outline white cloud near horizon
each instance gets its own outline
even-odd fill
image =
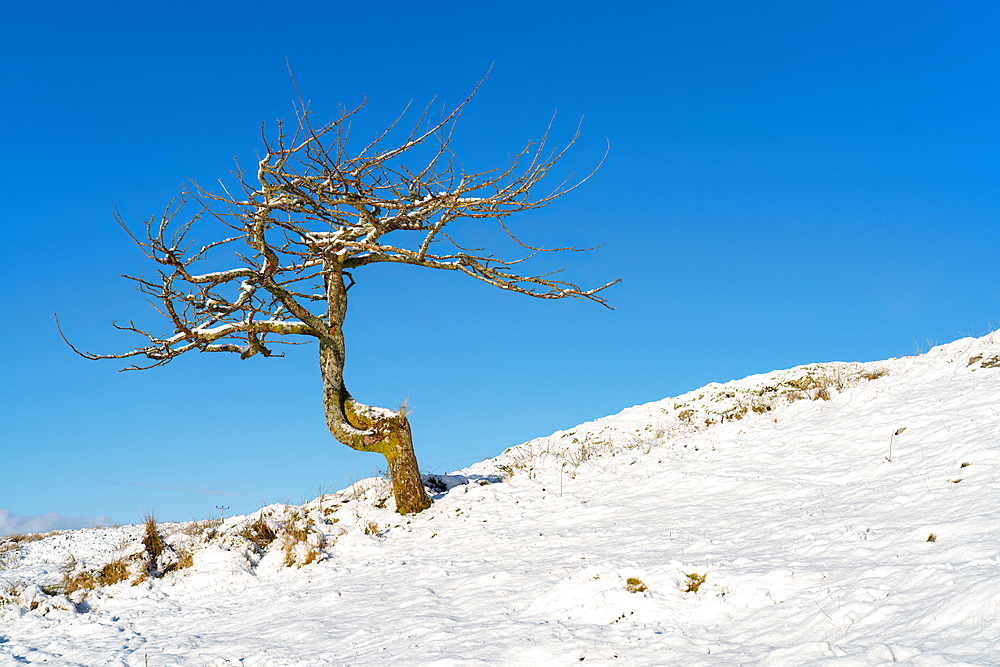
[[[92,517],[82,518],[65,516],[54,512],[43,514],[24,516],[13,514],[8,509],[0,508],[0,536],[13,535],[27,533],[44,533],[56,530],[69,530],[92,527],[98,525],[111,525],[115,523],[114,519],[109,516]]]

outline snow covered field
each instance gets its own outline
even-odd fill
[[[921,356],[862,364],[815,364],[701,389],[540,438],[431,484],[438,489],[432,509],[414,517],[396,515],[382,480],[368,480],[300,507],[275,505],[222,524],[161,524],[165,553],[151,563],[140,525],[76,531],[0,546],[0,664],[200,666],[369,665],[809,665],[872,666],[899,662],[919,666],[1000,664],[1000,333],[940,346]],[[64,594],[65,578],[92,576],[114,561],[127,565],[129,580]]]

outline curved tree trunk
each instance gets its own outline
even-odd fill
[[[378,441],[371,449],[380,453],[386,458],[398,512],[402,514],[417,513],[429,507],[431,503],[424,488],[413,446],[410,426],[405,414],[375,409],[362,405],[348,398],[344,407],[350,421],[360,427],[377,434]]]
[[[402,514],[417,513],[429,507],[431,502],[424,489],[412,442],[410,427],[405,414],[386,409],[372,407],[356,402],[344,386],[343,375],[345,349],[342,326],[346,314],[347,290],[344,285],[341,267],[328,264],[325,276],[329,309],[329,336],[320,338],[320,365],[323,382],[324,410],[329,430],[338,441],[356,450],[380,453],[386,458],[398,512]]]

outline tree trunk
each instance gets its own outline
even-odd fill
[[[372,443],[371,451],[377,451],[386,457],[398,513],[402,514],[418,513],[429,507],[431,502],[424,488],[413,446],[410,426],[406,414],[375,409],[359,404],[349,398],[345,403],[345,412],[352,423],[374,434],[368,438],[378,441]]]
[[[412,442],[411,429],[404,413],[373,407],[356,402],[346,389],[343,379],[345,349],[342,326],[346,314],[347,294],[340,268],[327,265],[325,274],[329,309],[329,335],[320,338],[320,363],[324,395],[324,410],[329,430],[338,441],[356,450],[381,453],[386,459],[395,497],[397,513],[404,514],[416,513],[428,508],[431,502],[423,486]]]

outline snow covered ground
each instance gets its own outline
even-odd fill
[[[809,665],[872,666],[899,662],[919,666],[1000,664],[1000,333],[936,347],[923,356],[863,364],[816,364],[707,387],[535,440],[431,484],[438,489],[432,509],[414,517],[396,515],[383,480],[368,480],[300,507],[276,505],[222,524],[160,524],[165,551],[153,562],[139,526],[81,530],[0,546],[0,665],[367,665]],[[129,580],[109,585],[94,583],[116,561],[127,565]],[[66,596],[66,580],[92,584]]]

